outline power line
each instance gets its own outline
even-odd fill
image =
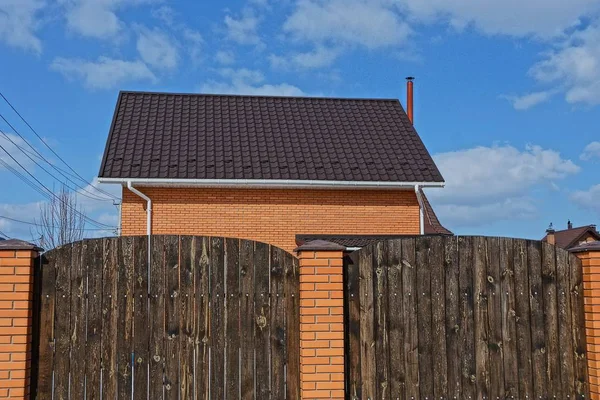
[[[6,239],[10,239],[8,238],[10,237],[1,231],[0,232],[0,236],[2,236],[6,238]]]
[[[88,184],[99,192],[104,194],[110,197],[115,199],[120,200],[120,198],[95,186],[84,178],[63,159],[37,132],[12,104],[5,96],[0,90],[0,95],[3,99],[15,113],[29,128],[40,141],[69,169],[73,172],[74,175],[70,175],[79,179],[86,184]],[[18,135],[37,153],[43,158],[44,157],[32,146],[13,128]],[[53,166],[53,164],[44,159],[44,160]],[[8,123],[4,118],[4,117],[2,118]]]
[[[69,208],[78,215],[86,220],[91,224],[99,228],[104,228],[112,229],[113,227],[100,222],[94,220],[88,217],[84,214],[79,211],[57,196],[40,181],[30,172],[0,144],[0,149],[2,150],[22,169],[39,185],[46,191],[45,195],[49,200],[53,197]]]
[[[46,227],[46,225],[39,224],[39,223],[24,221],[0,215],[0,219],[2,219],[17,223],[40,227]],[[104,231],[113,230],[116,228],[108,229],[102,229],[98,228],[94,229],[84,228],[83,231]],[[46,228],[55,229],[60,229],[57,227],[53,226],[49,226]]]

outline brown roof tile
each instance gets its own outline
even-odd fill
[[[588,232],[595,236],[596,240],[600,240],[600,233],[596,230],[595,225],[586,225],[588,226],[577,227],[565,230],[555,231],[556,246],[564,249],[568,249],[574,246],[579,244],[578,239]],[[543,242],[547,242],[547,234],[542,240]]]

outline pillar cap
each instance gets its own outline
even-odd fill
[[[295,252],[308,251],[345,251],[347,247],[335,243],[323,240],[318,239],[306,243],[298,247],[294,250]]]
[[[10,250],[8,251],[17,250],[27,250],[36,251],[40,252],[45,250],[32,243],[20,240],[14,239],[9,239],[0,241],[0,250]]]
[[[589,242],[570,249],[569,251],[573,253],[596,251],[600,252],[600,241],[597,241],[593,242]]]

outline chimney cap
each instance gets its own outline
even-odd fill
[[[545,231],[550,234],[556,233],[555,232],[555,231],[552,223],[551,222],[547,230]]]
[[[411,76],[409,76],[405,78],[407,79],[405,80],[411,81],[415,80],[415,77]]]

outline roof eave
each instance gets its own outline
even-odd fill
[[[306,189],[409,189],[414,190],[415,186],[426,187],[444,187],[446,182],[389,182],[367,181],[335,181],[313,180],[286,180],[260,179],[170,179],[138,178],[109,178],[99,177],[98,182],[105,184],[117,184],[126,185],[129,181],[133,185],[143,187],[200,187],[209,188],[213,187],[226,188],[283,188]]]

